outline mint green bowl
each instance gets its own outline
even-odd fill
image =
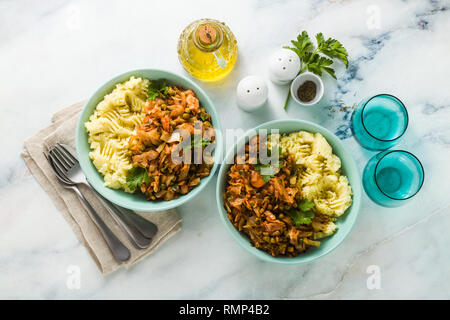
[[[184,77],[168,71],[153,69],[141,69],[127,72],[117,76],[107,82],[96,91],[87,102],[82,111],[77,124],[76,135],[76,150],[81,167],[88,180],[95,190],[107,199],[118,205],[132,210],[146,212],[152,212],[165,210],[177,207],[192,199],[201,192],[212,178],[222,157],[222,148],[223,142],[220,121],[214,106],[212,102],[206,94],[200,87],[190,80]],[[131,76],[147,78],[151,80],[162,79],[167,79],[169,83],[177,85],[187,89],[192,89],[198,98],[202,107],[204,107],[211,116],[212,124],[215,129],[216,135],[216,147],[213,154],[214,164],[209,176],[202,179],[199,185],[190,192],[176,199],[168,201],[147,201],[142,194],[130,194],[121,190],[117,190],[105,187],[103,177],[96,169],[89,157],[90,147],[88,141],[88,136],[84,124],[93,113],[98,103],[103,99],[105,95],[111,92],[117,84],[128,80]]]
[[[276,120],[265,123],[250,130],[244,134],[227,154],[224,163],[219,170],[217,183],[216,194],[219,215],[227,230],[238,244],[246,250],[261,259],[270,262],[282,264],[298,264],[307,263],[319,258],[327,254],[338,247],[348,235],[356,221],[360,209],[361,197],[361,183],[359,171],[353,158],[340,139],[323,127],[307,121],[297,120]],[[321,133],[331,145],[335,154],[341,159],[342,167],[342,174],[347,176],[353,191],[353,202],[351,206],[336,222],[339,228],[333,236],[323,239],[319,248],[311,247],[305,253],[293,258],[283,257],[274,257],[267,253],[254,247],[247,236],[236,229],[228,219],[224,206],[223,195],[225,190],[226,174],[238,150],[241,150],[251,137],[255,135],[257,129],[267,129],[269,135],[271,129],[278,129],[280,134],[301,131],[308,131],[312,133]]]

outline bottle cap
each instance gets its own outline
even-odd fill
[[[200,42],[205,45],[209,45],[213,43],[216,39],[217,35],[217,30],[212,26],[208,24],[205,24],[200,27],[198,31],[198,34]]]
[[[215,23],[211,22],[207,22],[200,25],[194,30],[193,37],[194,44],[201,50],[207,52],[212,52],[218,49],[222,45],[223,41],[223,33],[219,25]]]

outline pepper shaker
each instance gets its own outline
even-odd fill
[[[254,111],[261,107],[266,101],[268,97],[268,88],[266,83],[262,77],[256,76],[247,76],[240,81],[237,87],[236,92],[237,103],[240,108],[245,111],[250,112]]]
[[[300,70],[301,66],[300,60],[297,54],[291,50],[283,48],[273,53],[269,60],[269,74],[270,78],[274,83],[282,85],[288,84],[291,81],[297,76]]]

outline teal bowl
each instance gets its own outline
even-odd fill
[[[217,183],[216,194],[219,215],[226,228],[234,240],[244,249],[262,260],[275,263],[289,265],[307,263],[324,256],[338,247],[348,235],[356,221],[360,208],[362,187],[359,172],[355,162],[350,153],[339,138],[325,128],[310,122],[301,120],[275,120],[260,125],[246,132],[226,155],[224,163],[219,170]],[[341,160],[342,166],[342,173],[348,177],[353,193],[353,201],[351,206],[336,222],[339,228],[333,236],[322,239],[320,248],[311,247],[304,253],[292,258],[286,257],[274,257],[264,251],[254,247],[247,236],[236,229],[228,219],[224,205],[223,195],[225,190],[226,174],[238,150],[241,150],[249,140],[249,138],[253,137],[258,129],[267,129],[269,134],[271,129],[278,129],[280,134],[301,131],[308,131],[312,133],[321,133],[333,148],[333,153],[337,155]]]
[[[197,85],[187,78],[168,71],[153,69],[141,69],[127,72],[117,76],[107,82],[96,91],[87,102],[82,110],[77,124],[76,135],[76,149],[81,168],[93,188],[110,201],[122,207],[137,211],[146,212],[152,212],[165,210],[177,207],[192,199],[203,190],[212,178],[222,158],[222,148],[223,143],[221,127],[218,115],[212,102],[203,90]],[[105,95],[111,92],[117,84],[127,80],[132,76],[146,78],[152,80],[163,79],[167,79],[169,83],[193,90],[198,98],[201,104],[211,116],[212,124],[216,132],[216,147],[213,153],[214,164],[209,176],[202,179],[198,186],[188,193],[176,199],[168,201],[147,201],[142,194],[130,194],[121,190],[117,190],[105,187],[103,177],[97,170],[89,157],[90,147],[88,141],[88,135],[85,129],[84,125],[93,113],[98,103],[103,99]]]

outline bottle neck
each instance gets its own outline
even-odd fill
[[[194,31],[192,35],[193,41],[196,46],[199,50],[207,52],[211,52],[215,51],[222,45],[224,36],[222,29],[219,25],[213,22],[207,22],[199,25]]]

